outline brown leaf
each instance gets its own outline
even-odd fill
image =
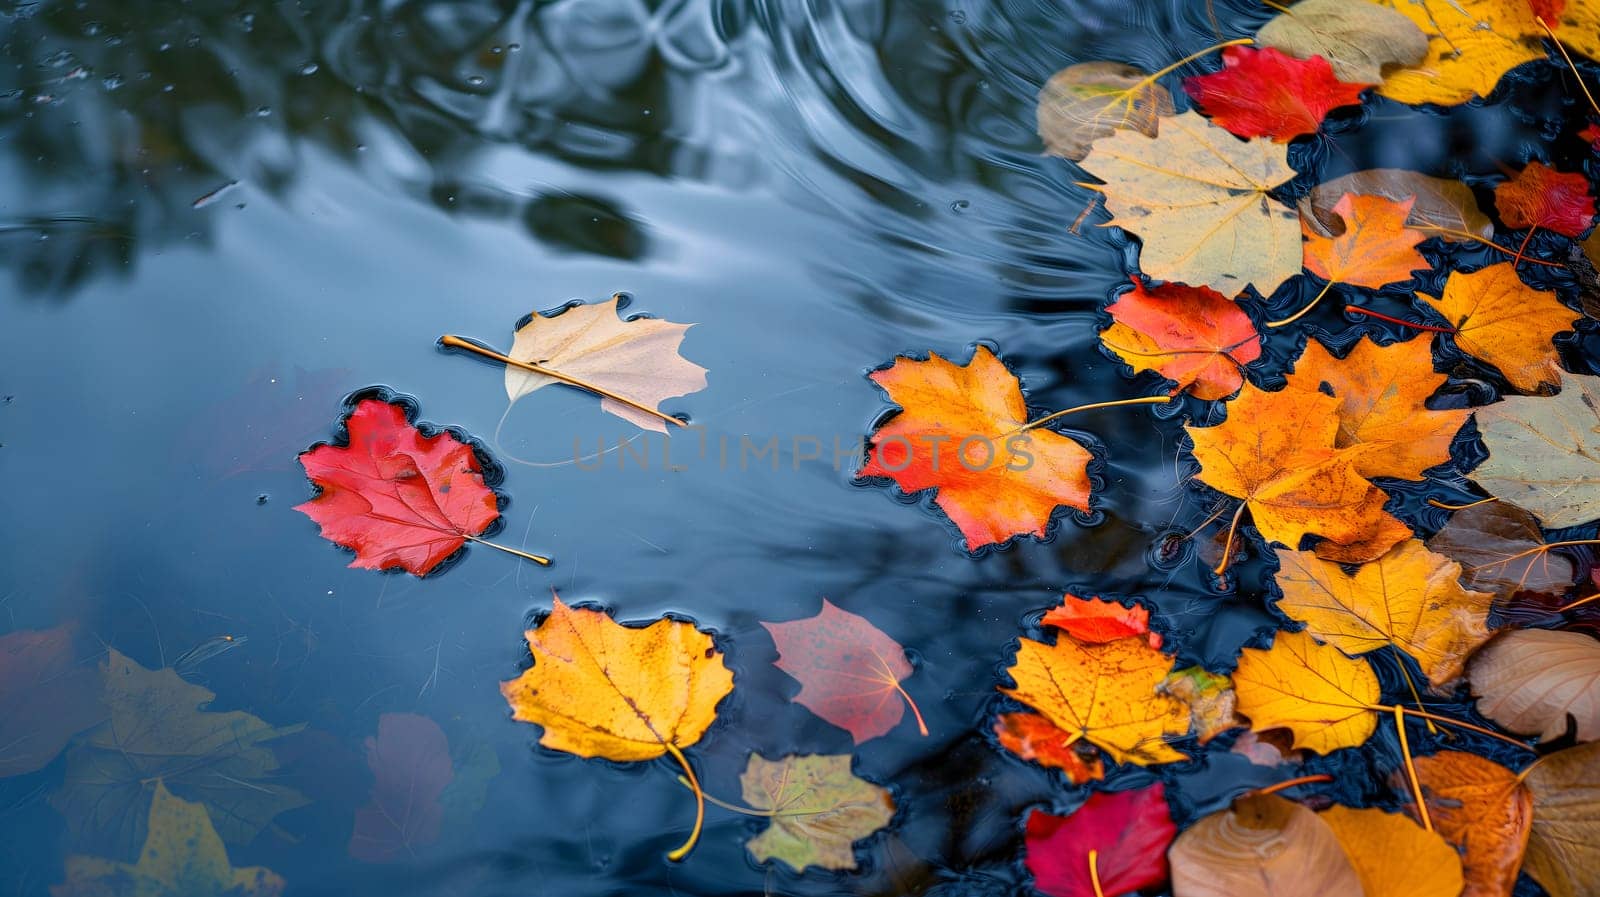
[[[1343,195],[1349,193],[1381,196],[1397,202],[1413,196],[1415,200],[1406,219],[1406,225],[1423,231],[1427,236],[1452,241],[1468,240],[1463,233],[1489,240],[1494,234],[1493,224],[1479,208],[1471,189],[1459,181],[1432,177],[1404,169],[1369,169],[1348,174],[1316,186],[1298,205],[1306,229],[1325,236],[1334,236],[1342,232],[1343,222],[1333,209]]]
[[[1110,135],[1116,128],[1134,130],[1150,137],[1157,136],[1160,117],[1174,114],[1170,93],[1158,83],[1148,80],[1147,73],[1127,65],[1106,61],[1092,61],[1069,66],[1055,73],[1040,91],[1037,112],[1037,129],[1048,153],[1075,161],[1081,160],[1087,155],[1094,140]]]
[[[1561,737],[1567,731],[1569,714],[1575,721],[1579,741],[1600,740],[1600,641],[1579,632],[1530,629],[1505,632],[1475,655],[1469,667],[1469,678],[1481,713],[1511,731],[1537,736],[1546,741]]]
[[[1591,897],[1600,891],[1600,741],[1566,749],[1543,758],[1525,772],[1525,781],[1533,797],[1533,821],[1522,870],[1544,887],[1551,897]]]
[[[1471,589],[1492,592],[1502,601],[1521,591],[1551,594],[1564,592],[1575,580],[1576,572],[1571,559],[1544,550],[1512,561],[1507,559],[1545,544],[1544,536],[1532,513],[1502,501],[1462,509],[1454,514],[1447,525],[1426,542],[1429,549],[1458,561],[1463,567],[1462,584]]]
[[[1174,897],[1343,897],[1362,894],[1361,880],[1332,828],[1309,809],[1274,795],[1241,798],[1230,808],[1200,819],[1178,837],[1169,852]]]
[[[1437,831],[1462,852],[1465,887],[1460,897],[1509,897],[1514,889],[1529,836],[1533,810],[1532,795],[1511,770],[1478,755],[1460,751],[1442,751],[1435,755],[1416,758],[1414,762],[1431,820]],[[1403,773],[1396,773],[1393,785],[1399,793],[1409,792]],[[1405,810],[1416,817],[1416,805],[1407,803]]]

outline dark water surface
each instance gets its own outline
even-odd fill
[[[0,631],[76,623],[80,634],[156,669],[223,634],[240,644],[180,668],[228,708],[307,730],[278,744],[281,782],[311,799],[249,843],[228,845],[233,864],[271,866],[297,895],[1025,894],[1020,819],[1030,805],[1069,810],[1083,794],[999,750],[988,733],[1015,638],[1065,590],[1151,599],[1182,659],[1227,670],[1240,644],[1277,625],[1257,552],[1218,583],[1182,536],[1213,509],[1180,452],[1181,424],[1205,405],[1110,409],[1073,418],[1103,451],[1098,512],[1060,521],[1055,536],[968,558],[943,517],[834,468],[832,444],[852,445],[887,407],[863,374],[905,352],[967,356],[975,339],[995,345],[1043,410],[1154,392],[1098,350],[1099,309],[1132,269],[1136,250],[1110,229],[1067,230],[1089,199],[1076,166],[1040,155],[1032,98],[1056,68],[1099,57],[1155,69],[1217,40],[1253,33],[1271,10],[1245,0],[1084,0],[917,3],[888,0],[153,2],[0,2],[0,560]],[[887,833],[863,843],[860,872],[796,874],[752,863],[741,845],[759,825],[712,807],[701,846],[680,865],[663,859],[692,822],[692,804],[665,765],[588,762],[531,746],[538,730],[510,720],[497,686],[527,663],[522,628],[549,605],[551,588],[635,621],[676,613],[716,633],[738,682],[714,729],[691,750],[711,794],[734,799],[747,754],[855,753],[857,774],[893,787],[901,811]],[[424,421],[460,427],[487,443],[505,468],[505,542],[556,558],[548,571],[480,547],[428,579],[355,570],[293,506],[311,495],[295,454],[332,434],[346,393],[377,384],[417,398]],[[586,471],[560,461],[632,431],[576,392],[545,390],[507,412],[500,369],[434,348],[446,331],[505,347],[524,314],[621,291],[636,311],[693,323],[683,354],[710,369],[708,390],[666,404],[707,428],[711,456],[695,458],[696,436],[677,437],[671,471],[650,436],[651,467]],[[1291,151],[1301,188],[1357,167],[1401,167],[1470,180],[1520,166],[1531,150],[1570,171],[1580,147],[1540,143],[1568,123],[1558,69],[1539,63],[1490,101],[1441,114],[1370,102]],[[862,746],[797,705],[761,622],[813,615],[823,596],[868,618],[908,648],[919,667],[907,682],[933,734],[921,739],[910,722]],[[362,742],[390,712],[428,715],[489,782],[483,806],[407,863],[369,866],[346,857],[352,814],[369,796]],[[43,895],[70,852],[133,858],[133,851],[77,829],[51,802],[67,773],[63,759],[37,773],[0,780],[0,895]],[[1181,823],[1285,775],[1215,748],[1163,771]],[[1342,799],[1393,804],[1384,782],[1397,759],[1392,732],[1307,770],[1335,772]],[[738,463],[743,437],[820,440],[822,460]],[[1443,521],[1414,486],[1401,496],[1425,530]],[[1279,340],[1260,373],[1270,384],[1297,346]],[[1122,769],[1112,787],[1148,782],[1151,771]],[[1297,280],[1273,306],[1303,302]],[[1315,327],[1351,326],[1324,310]]]

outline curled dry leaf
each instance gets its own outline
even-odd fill
[[[553,315],[535,313],[517,330],[509,356],[602,388],[656,410],[665,399],[694,393],[706,387],[706,369],[682,357],[678,352],[687,330],[692,326],[648,317],[620,318],[620,296],[614,296],[604,303],[572,305]],[[514,403],[541,388],[563,382],[553,377],[508,365],[505,371],[505,387],[509,400]],[[644,429],[667,433],[666,421],[611,398],[603,398],[601,408]]]
[[[440,798],[455,776],[447,738],[437,724],[425,716],[407,713],[387,713],[380,715],[377,736],[365,739],[366,759],[374,778],[369,804],[356,811],[354,827],[347,850],[354,859],[372,863],[398,862],[413,858],[417,850],[438,841],[446,812]]]
[[[845,611],[823,598],[821,611],[815,617],[783,623],[763,623],[780,651],[776,666],[800,681],[803,687],[795,699],[829,722],[850,732],[856,744],[890,732],[900,721],[908,704],[921,722],[920,712],[899,682],[914,672],[901,646],[861,616]]]
[[[74,735],[104,720],[106,711],[101,701],[101,676],[93,666],[80,662],[74,652],[73,626],[65,625],[46,630],[19,630],[0,636],[0,747],[0,778],[35,772],[50,763]]]
[[[1081,166],[1105,184],[1091,187],[1103,193],[1114,225],[1141,237],[1140,268],[1150,278],[1208,287],[1226,296],[1235,296],[1251,283],[1265,296],[1302,267],[1301,239],[1296,214],[1266,194],[1297,174],[1286,162],[1287,147],[1264,140],[1241,141],[1191,111],[1163,120],[1159,135],[1153,138],[1121,130],[1096,142]]]
[[[1238,46],[1225,48],[1222,53],[1223,70],[1205,75],[1186,78],[1184,84],[1185,90],[1205,114],[1232,133],[1244,138],[1268,137],[1279,143],[1317,132],[1328,113],[1336,107],[1359,104],[1362,91],[1376,82],[1346,83],[1336,77],[1328,61],[1319,55],[1299,60],[1270,47],[1259,49]]]
[[[1428,815],[1436,830],[1461,853],[1465,888],[1460,897],[1511,897],[1529,837],[1533,811],[1532,794],[1512,771],[1479,755],[1460,751],[1442,751],[1434,755],[1415,758],[1414,764],[1427,806]],[[1394,786],[1397,793],[1407,793],[1410,786],[1397,771]],[[1418,816],[1414,803],[1404,807],[1412,817]]]
[[[147,835],[136,863],[129,864],[93,856],[73,855],[66,858],[64,882],[50,887],[51,897],[111,897],[116,894],[146,897],[279,897],[286,884],[278,875],[262,867],[232,868],[223,843],[202,804],[185,801],[172,795],[158,778],[146,818]]]
[[[1430,267],[1415,247],[1427,237],[1422,232],[1405,227],[1415,198],[1408,197],[1398,201],[1362,194],[1345,194],[1331,209],[1344,226],[1336,236],[1324,237],[1303,223],[1306,237],[1304,266],[1308,271],[1320,278],[1372,289],[1411,279],[1413,271]]]
[[[799,873],[811,865],[842,871],[856,868],[853,842],[887,827],[896,809],[889,790],[852,774],[850,755],[792,755],[773,762],[753,753],[740,779],[744,802],[770,816],[771,824],[746,846],[758,863],[778,858]]]
[[[1350,658],[1332,646],[1319,644],[1306,632],[1278,631],[1270,649],[1244,648],[1233,677],[1238,712],[1249,719],[1253,730],[1259,731],[1282,727],[1294,732],[1293,746],[1324,754],[1340,748],[1359,746],[1372,736],[1376,726],[1375,706],[1381,697],[1379,682],[1367,662]]]
[[[1143,638],[1131,637],[1103,644],[1087,645],[1063,636],[1053,646],[1023,638],[1013,664],[1006,671],[1016,686],[999,689],[1037,711],[1052,724],[1104,750],[1116,762],[1130,762],[1142,765],[1180,761],[1187,757],[1166,743],[1167,737],[1183,737],[1190,727],[1188,706],[1156,691],[1172,668],[1172,658],[1150,647]]]
[[[1133,290],[1121,295],[1106,310],[1114,322],[1100,335],[1103,344],[1136,371],[1153,370],[1175,382],[1172,395],[1186,389],[1197,398],[1205,400],[1224,399],[1236,393],[1244,381],[1242,368],[1261,356],[1261,340],[1249,316],[1234,301],[1208,288],[1169,283],[1151,288],[1135,277]]]
[[[1286,381],[1286,390],[1332,395],[1337,401],[1337,430],[1333,444],[1336,449],[1361,448],[1355,455],[1355,471],[1362,476],[1422,480],[1427,469],[1449,461],[1451,444],[1471,412],[1465,409],[1431,410],[1425,402],[1448,378],[1434,371],[1430,343],[1418,338],[1384,347],[1363,338],[1343,360],[1333,357],[1321,343],[1312,339]]]
[[[1581,632],[1529,629],[1504,632],[1474,657],[1468,671],[1473,693],[1478,696],[1478,712],[1511,731],[1538,736],[1546,742],[1567,733],[1569,716],[1574,720],[1579,741],[1600,740],[1600,641]]]
[[[1320,56],[1328,60],[1336,77],[1345,82],[1371,84],[1381,81],[1385,67],[1416,64],[1427,54],[1428,39],[1412,21],[1389,8],[1363,0],[1304,0],[1268,22],[1256,35],[1257,45],[1278,49],[1300,58]]]
[[[1486,620],[1494,595],[1465,590],[1459,582],[1461,568],[1456,562],[1427,550],[1420,540],[1406,540],[1375,562],[1359,566],[1352,573],[1309,552],[1279,551],[1280,569],[1275,579],[1284,594],[1277,606],[1294,619],[1306,624],[1308,633],[1354,657],[1389,645],[1415,659],[1433,686],[1441,686],[1459,676],[1469,655],[1490,638]]]
[[[1494,225],[1480,209],[1472,190],[1460,181],[1433,177],[1403,169],[1370,169],[1351,173],[1319,185],[1298,203],[1303,227],[1308,234],[1332,237],[1343,232],[1344,219],[1333,210],[1346,194],[1377,196],[1398,202],[1410,199],[1413,203],[1404,223],[1409,227],[1422,231],[1427,237],[1445,240],[1474,242],[1473,237],[1486,241],[1493,237]],[[1327,0],[1341,8],[1360,0]]]
[[[1589,191],[1589,179],[1583,174],[1558,172],[1534,160],[1512,178],[1496,186],[1494,195],[1496,207],[1503,222],[1513,229],[1541,228],[1570,237],[1578,237],[1588,230],[1596,213],[1595,202]]]
[[[1040,91],[1037,112],[1037,129],[1048,153],[1075,161],[1084,159],[1094,140],[1110,135],[1115,129],[1131,129],[1152,138],[1157,135],[1161,117],[1173,115],[1174,109],[1170,93],[1137,68],[1116,62],[1094,61],[1069,66],[1055,73]]]
[[[1005,713],[998,716],[994,730],[1001,745],[1023,759],[1035,762],[1044,767],[1059,769],[1070,783],[1076,785],[1104,778],[1104,765],[1102,759],[1092,746],[1081,740],[1082,735],[1061,729],[1042,716],[1032,713]]]
[[[1176,834],[1161,782],[1130,791],[1092,792],[1084,804],[1065,817],[1034,810],[1027,816],[1025,836],[1025,863],[1034,880],[1034,888],[1051,897],[1097,897],[1101,894],[1123,894],[1161,885],[1168,880],[1167,850]],[[1094,876],[1090,871],[1090,852],[1094,853]]]
[[[1589,897],[1600,892],[1600,776],[1600,741],[1569,748],[1544,757],[1525,771],[1525,782],[1533,797],[1533,819],[1522,869],[1553,897]]]
[[[1362,894],[1360,878],[1333,830],[1312,810],[1274,795],[1240,798],[1231,809],[1218,811],[1195,822],[1176,839],[1169,854],[1174,897],[1325,897]]]
[[[1546,542],[1537,521],[1531,513],[1503,500],[1465,508],[1454,513],[1447,524],[1427,542],[1429,549],[1459,562],[1463,569],[1462,582],[1468,589],[1492,592],[1502,601],[1519,592],[1550,594],[1563,592],[1573,584],[1576,574],[1572,559],[1558,553],[1538,550]]]
[[[1451,272],[1439,299],[1422,293],[1416,294],[1456,330],[1451,338],[1460,350],[1496,367],[1514,387],[1528,393],[1560,382],[1559,354],[1551,342],[1555,335],[1571,329],[1579,314],[1559,302],[1553,292],[1537,290],[1523,283],[1511,262],[1502,262],[1471,273]]]
[[[1020,382],[989,349],[979,345],[968,365],[957,365],[931,352],[926,361],[898,357],[890,368],[873,372],[870,378],[903,410],[872,435],[868,459],[858,476],[891,478],[907,493],[936,488],[934,501],[959,528],[969,551],[1025,534],[1044,537],[1055,509],[1064,506],[1087,511],[1091,488],[1087,470],[1091,452],[1075,440],[1045,429],[1026,430],[1027,412]]]
[[[1377,808],[1362,809],[1334,806],[1318,815],[1335,833],[1360,878],[1363,897],[1461,897],[1464,883],[1461,856],[1440,834],[1425,829],[1405,815],[1389,813]]]
[[[1600,377],[1576,375],[1557,370],[1561,391],[1554,397],[1510,397],[1476,411],[1479,427],[1490,456],[1468,475],[1491,494],[1533,512],[1546,528],[1557,529],[1588,523],[1600,516]]]
[[[1040,622],[1042,626],[1051,626],[1062,630],[1078,641],[1087,644],[1102,644],[1133,636],[1145,636],[1151,648],[1160,650],[1163,638],[1149,629],[1149,609],[1137,603],[1130,606],[1111,600],[1093,597],[1081,598],[1067,593],[1059,605],[1046,612]]]

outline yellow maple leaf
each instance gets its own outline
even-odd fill
[[[1450,105],[1489,95],[1505,73],[1523,63],[1548,57],[1542,42],[1549,35],[1536,19],[1533,7],[1527,0],[1380,0],[1412,20],[1429,37],[1428,52],[1420,63],[1390,73],[1378,90],[1382,95],[1406,104],[1435,103]],[[1546,23],[1569,50],[1591,58],[1600,58],[1600,0],[1567,0],[1556,21]]]
[[[1303,253],[1298,214],[1266,194],[1297,174],[1286,162],[1286,146],[1266,139],[1243,141],[1192,111],[1161,120],[1159,135],[1150,138],[1136,131],[1120,130],[1096,141],[1081,166],[1105,184],[1088,186],[1103,193],[1113,224],[1141,237],[1140,268],[1151,278],[1208,287],[1231,298],[1251,283],[1265,296],[1301,269]]]
[[[1310,633],[1279,631],[1270,649],[1244,648],[1233,677],[1238,713],[1249,718],[1253,731],[1288,727],[1294,734],[1293,747],[1323,753],[1364,743],[1375,732],[1377,703],[1382,695],[1377,677],[1365,661],[1350,658],[1336,648],[1316,642]]]
[[[515,719],[543,726],[540,745],[585,757],[598,757],[621,762],[645,761],[671,754],[686,771],[699,799],[698,781],[681,750],[698,741],[715,719],[717,703],[733,689],[733,679],[711,637],[685,622],[662,618],[645,627],[623,626],[601,611],[568,607],[556,596],[552,613],[539,626],[525,633],[535,664],[515,680],[500,683]],[[697,838],[703,813],[703,803],[689,841],[670,856],[681,859]]]
[[[1523,283],[1511,262],[1502,262],[1472,273],[1452,272],[1439,299],[1418,292],[1418,296],[1456,328],[1453,338],[1460,350],[1495,366],[1513,386],[1525,392],[1535,392],[1542,386],[1556,386],[1562,381],[1558,353],[1552,343],[1553,336],[1568,330],[1581,315],[1559,302],[1553,292],[1537,290]]]
[[[1106,751],[1114,761],[1147,765],[1188,759],[1163,741],[1167,736],[1182,737],[1189,729],[1189,709],[1184,703],[1157,691],[1172,668],[1172,657],[1150,647],[1145,638],[1136,636],[1101,644],[1084,644],[1064,635],[1053,645],[1022,639],[1014,664],[1007,670],[1016,686],[1000,690],[1033,708],[1055,726]]]
[[[1427,549],[1416,539],[1403,542],[1375,562],[1359,566],[1352,575],[1309,552],[1278,551],[1281,567],[1276,578],[1284,594],[1277,606],[1291,617],[1306,624],[1309,633],[1354,657],[1389,645],[1416,659],[1431,683],[1438,687],[1460,675],[1467,657],[1490,637],[1485,622],[1494,597],[1492,593],[1471,591],[1460,586],[1461,565]]]

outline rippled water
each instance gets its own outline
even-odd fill
[[[902,353],[965,354],[976,339],[997,347],[1042,409],[1150,393],[1096,347],[1097,310],[1133,269],[1135,249],[1109,229],[1068,230],[1090,198],[1074,165],[1043,156],[1033,129],[1033,95],[1054,70],[1100,57],[1153,69],[1222,38],[1252,33],[1272,10],[1243,0],[934,2],[799,0],[204,3],[0,2],[0,515],[0,629],[63,624],[154,669],[224,633],[239,646],[184,668],[226,708],[309,728],[279,748],[283,782],[312,799],[230,857],[279,871],[295,894],[1005,895],[1024,892],[1020,818],[1030,805],[1070,809],[1080,795],[993,744],[994,687],[1024,625],[1065,590],[1151,598],[1186,660],[1225,668],[1243,641],[1276,625],[1257,557],[1216,583],[1180,537],[1212,510],[1179,454],[1182,422],[1206,408],[1116,409],[1074,418],[1105,453],[1101,510],[1060,524],[1054,538],[967,558],[944,520],[830,464],[833,439],[851,445],[886,408],[863,374]],[[738,680],[714,730],[691,751],[712,794],[734,797],[747,753],[852,752],[850,737],[797,706],[760,621],[810,616],[823,596],[869,618],[909,648],[919,668],[906,685],[928,716],[928,739],[906,725],[855,750],[857,774],[892,785],[901,811],[888,832],[864,843],[861,872],[793,874],[752,864],[742,846],[754,825],[713,808],[703,844],[681,865],[663,859],[692,822],[692,804],[660,765],[590,762],[532,747],[536,729],[510,720],[496,685],[527,662],[521,631],[555,589],[634,621],[678,613],[717,633]],[[355,571],[293,506],[311,493],[294,455],[331,434],[346,393],[374,384],[416,397],[424,419],[481,437],[505,466],[506,541],[556,558],[548,571],[481,548],[429,579]],[[499,370],[433,347],[449,331],[505,347],[523,314],[622,291],[635,311],[695,323],[683,351],[711,371],[708,390],[670,403],[719,439],[788,443],[778,467],[694,458],[671,471],[654,436],[650,470],[566,466],[575,448],[630,432],[582,395],[545,391],[506,412]],[[1492,101],[1437,114],[1381,102],[1335,117],[1327,138],[1294,147],[1291,162],[1325,176],[1381,165],[1474,179],[1514,167],[1566,121],[1555,68],[1535,64]],[[442,726],[458,756],[488,749],[500,765],[481,811],[407,864],[366,866],[344,855],[353,813],[370,788],[361,745],[389,711],[425,714]],[[0,894],[43,895],[69,853],[113,852],[73,832],[50,800],[64,773],[61,764],[0,782]],[[1182,822],[1283,774],[1219,751],[1166,771]],[[1384,738],[1318,763],[1349,801],[1383,801],[1396,747]],[[1414,488],[1402,497],[1426,526],[1442,522]],[[795,436],[823,443],[822,461],[795,461]],[[1279,346],[1262,373],[1270,383],[1293,347]],[[1559,144],[1552,164],[1576,167],[1579,147]],[[1294,284],[1273,302],[1286,309],[1306,299]],[[1124,768],[1113,783],[1138,783],[1153,773]]]

